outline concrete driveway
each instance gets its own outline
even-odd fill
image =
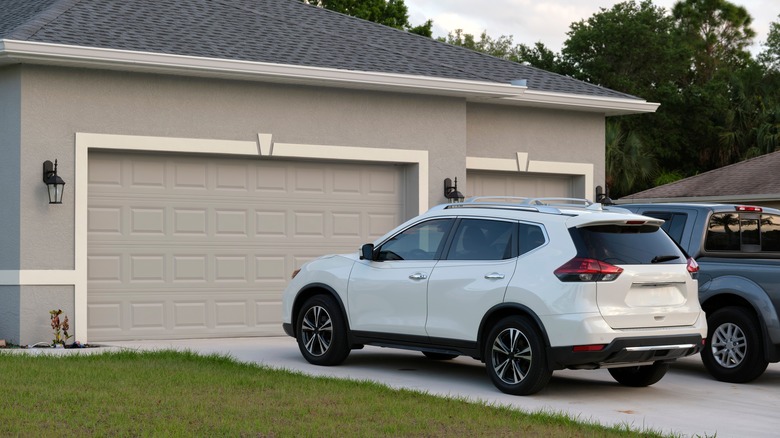
[[[580,420],[592,421],[607,425],[626,424],[639,429],[645,428],[690,436],[745,437],[777,437],[780,433],[780,417],[776,411],[780,402],[780,364],[771,364],[766,373],[753,383],[740,385],[717,382],[709,377],[697,356],[678,361],[660,382],[648,388],[631,388],[617,385],[606,370],[586,371],[556,371],[548,386],[541,393],[526,397],[509,396],[498,391],[488,379],[483,364],[470,358],[458,358],[451,361],[437,362],[426,359],[421,353],[373,347],[353,351],[343,365],[332,367],[317,367],[303,360],[293,337],[273,338],[253,338],[110,342],[105,344],[118,347],[147,350],[171,348],[198,352],[227,354],[238,360],[303,372],[307,374],[376,381],[392,387],[422,391],[431,394],[479,400],[498,405],[508,405],[527,412],[542,411],[565,413]]]

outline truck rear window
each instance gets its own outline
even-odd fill
[[[717,213],[710,216],[705,243],[705,250],[710,251],[764,252],[780,252],[780,216],[770,214],[748,213]]]
[[[570,230],[579,256],[592,258],[612,264],[645,264],[668,263],[686,263],[686,258],[684,254],[672,240],[662,229],[655,226],[637,226],[601,225],[574,229]]]

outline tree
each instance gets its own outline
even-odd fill
[[[520,44],[515,47],[515,62],[527,63],[537,68],[556,73],[570,76],[574,76],[576,72],[570,63],[566,62],[559,53],[554,52],[548,48],[541,42],[536,42],[532,48],[524,44]]]
[[[673,5],[672,14],[684,36],[686,44],[693,49],[693,71],[697,84],[711,81],[722,67],[732,67],[744,65],[750,58],[750,54],[747,50],[756,34],[751,27],[752,19],[745,8],[724,0],[682,0]]]
[[[763,74],[747,50],[756,34],[751,28],[752,19],[745,9],[726,0],[682,0],[675,4],[672,13],[681,36],[681,43],[691,49],[690,67],[684,92],[689,106],[688,114],[696,113],[697,123],[689,125],[691,129],[686,133],[689,145],[698,149],[698,159],[696,163],[702,171],[740,161],[756,151],[759,127],[764,124],[766,106]]]
[[[448,34],[447,38],[438,38],[439,41],[466,48],[500,58],[519,63],[527,64],[551,72],[567,75],[572,75],[573,71],[564,61],[559,54],[552,52],[543,43],[538,42],[532,47],[522,44],[513,45],[513,37],[504,35],[495,39],[489,36],[484,30],[477,41],[473,34],[466,33],[461,29],[457,29]]]
[[[692,54],[689,48],[680,43],[680,36],[673,19],[665,9],[655,6],[648,0],[639,2],[632,0],[616,4],[610,9],[602,9],[588,19],[572,23],[562,50],[563,63],[574,77],[662,104],[656,113],[618,117],[620,129],[625,138],[635,138],[643,143],[643,147],[660,161],[684,169],[683,174],[695,172],[698,154],[688,133],[701,113],[691,113],[685,93],[686,86],[685,79],[688,73]],[[640,179],[638,183],[651,184],[649,179]],[[640,190],[648,187],[635,185]],[[668,172],[676,169],[663,169]]]
[[[428,20],[421,25],[413,26],[409,23],[408,9],[403,0],[300,0],[305,3],[310,4],[330,10],[377,23],[398,29],[425,36],[432,37],[432,20]]]
[[[466,33],[461,29],[456,29],[448,34],[446,38],[439,38],[438,40],[449,44],[466,48],[500,58],[509,60],[513,60],[513,37],[501,35],[498,39],[494,39],[489,36],[486,31],[483,31],[478,41],[473,34]]]
[[[605,136],[606,150],[606,183],[611,195],[615,198],[627,195],[642,189],[650,182],[657,172],[658,166],[654,155],[645,145],[636,133],[623,131],[619,120],[608,120],[606,126]]]
[[[654,98],[656,89],[671,85],[678,88],[680,76],[687,70],[687,60],[691,54],[679,45],[673,20],[663,8],[654,6],[650,0],[639,2],[633,0],[615,4],[611,10],[602,9],[588,19],[572,23],[562,50],[563,58],[575,69],[577,78],[599,85],[645,98]]]
[[[765,48],[759,56],[759,60],[767,71],[780,73],[780,22],[771,22],[767,40],[764,44]],[[778,15],[778,19],[780,19],[780,15]]]

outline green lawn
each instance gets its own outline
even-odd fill
[[[368,437],[381,436],[529,436],[588,437],[663,436],[652,431],[633,431],[626,428],[606,428],[590,424],[580,424],[562,415],[528,414],[509,409],[432,396],[410,391],[394,390],[374,383],[312,377],[240,363],[222,356],[204,356],[183,352],[129,352],[61,356],[14,354],[0,352],[0,436],[94,436],[251,436],[255,437],[298,436]]]

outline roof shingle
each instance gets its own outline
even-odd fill
[[[780,178],[776,177],[780,169],[780,151],[777,151],[720,168],[674,182],[633,194],[621,199],[657,199],[703,197],[758,195],[780,195]]]
[[[169,54],[370,72],[411,75],[509,84],[511,80],[526,79],[529,90],[634,100],[636,97],[528,66],[494,57],[374,23],[305,4],[295,0],[0,0],[0,39]]]

